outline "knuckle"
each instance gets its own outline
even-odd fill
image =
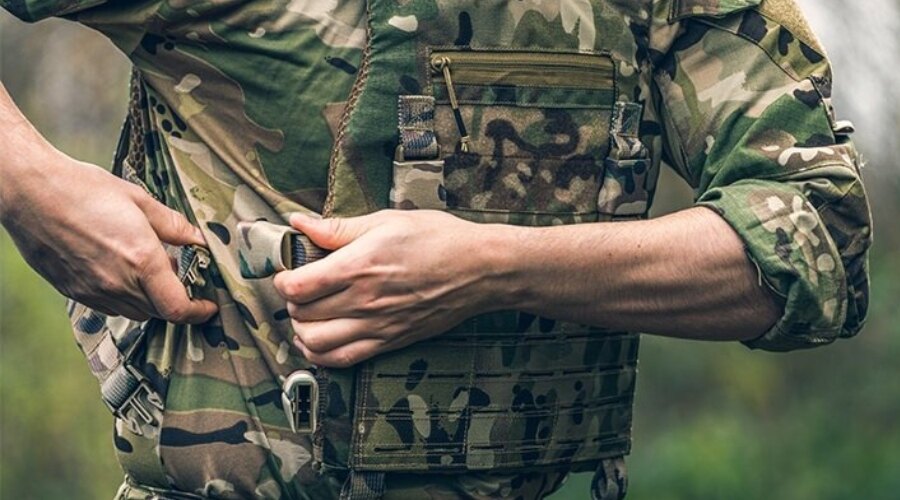
[[[286,308],[289,317],[295,320],[301,320],[300,308],[295,304],[291,302],[288,302]]]
[[[305,346],[306,346],[309,339],[309,329],[296,319],[292,319],[292,328],[294,332],[296,339],[300,342]]]
[[[298,339],[305,347],[305,348],[311,352],[318,353],[322,353],[328,350],[328,344],[321,335],[318,335],[311,332],[309,327],[300,327],[300,326],[294,328]]]
[[[303,342],[306,347],[311,351],[317,353],[322,353],[328,351],[328,345],[326,341],[320,336],[313,336],[307,335]]]
[[[288,280],[283,284],[282,291],[285,297],[289,299],[295,299],[299,296],[300,292],[300,288],[299,284],[295,281]]]
[[[175,323],[181,323],[189,319],[190,313],[190,308],[188,304],[180,303],[169,303],[162,306],[162,310],[159,311],[165,320]]]
[[[354,355],[346,351],[342,351],[337,353],[332,357],[333,361],[333,365],[339,368],[348,368],[356,364],[356,360]]]
[[[327,219],[328,223],[328,232],[330,235],[332,240],[337,241],[341,241],[345,239],[347,235],[348,228],[346,223],[342,219],[338,218],[334,218],[330,219]]]
[[[120,184],[125,192],[136,201],[143,202],[151,198],[144,189],[137,185],[130,182],[124,182],[120,179],[116,178],[115,180]]]
[[[381,301],[376,297],[369,295],[365,295],[356,305],[358,312],[366,316],[371,316],[377,313],[381,310]]]
[[[110,273],[105,272],[99,274],[95,279],[96,286],[104,295],[117,295],[122,294],[125,290],[125,286],[121,279]]]
[[[148,245],[140,245],[128,250],[127,257],[130,263],[140,277],[146,277],[151,271],[156,259],[156,249]]]
[[[296,298],[300,292],[300,286],[298,281],[291,272],[283,272],[276,275],[275,282],[276,289],[279,291],[283,298],[290,300]],[[289,305],[289,307],[289,313],[291,310]]]
[[[287,298],[288,274],[287,272],[278,272],[273,278],[273,285],[278,293],[284,298]]]
[[[384,311],[388,301],[375,287],[363,281],[359,284],[356,306],[358,312],[368,315],[376,315]]]
[[[166,207],[166,216],[168,220],[172,227],[176,229],[180,233],[186,235],[190,235],[191,231],[190,225],[185,217],[181,213],[177,212]]]

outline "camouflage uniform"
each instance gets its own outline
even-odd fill
[[[128,478],[119,497],[195,495],[226,498],[326,498],[355,487],[350,470],[383,473],[355,477],[385,483],[386,497],[541,497],[556,489],[570,470],[596,469],[594,495],[603,499],[623,496],[637,349],[637,336],[509,312],[474,318],[444,335],[346,370],[322,370],[322,425],[313,436],[293,434],[280,407],[280,380],[295,369],[314,369],[291,347],[289,318],[269,279],[254,279],[278,269],[238,250],[259,230],[241,230],[241,223],[263,220],[282,225],[292,211],[347,217],[386,208],[442,208],[468,220],[539,225],[645,218],[663,159],[696,189],[697,203],[715,210],[736,230],[763,283],[784,302],[784,315],[773,328],[748,346],[779,351],[823,345],[858,332],[864,322],[868,301],[867,251],[871,240],[870,217],[848,124],[835,119],[831,104],[831,72],[824,52],[792,0],[585,0],[484,2],[464,0],[212,0],[206,1],[0,0],[0,4],[25,21],[63,15],[103,32],[132,60],[142,75],[130,132],[142,148],[125,162],[123,173],[203,228],[214,260],[203,293],[219,302],[220,314],[206,326],[142,325],[99,315],[74,303],[70,310],[79,342],[100,379],[114,362],[94,337],[107,330],[118,340],[141,328],[149,332],[137,363],[160,399],[160,425],[129,426],[116,420],[115,445]],[[470,367],[444,366],[434,351],[453,348]]]

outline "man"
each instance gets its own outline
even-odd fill
[[[596,470],[592,494],[601,499],[623,497],[637,348],[636,331],[687,338],[743,341],[752,347],[783,351],[820,345],[857,333],[865,318],[870,221],[848,123],[836,120],[830,105],[830,70],[821,48],[791,0],[711,2],[701,0],[466,2],[303,1],[137,2],[2,0],[3,6],[24,20],[67,15],[108,35],[136,64],[133,101],[115,169],[126,181],[59,154],[30,127],[4,93],[0,107],[2,220],[28,261],[74,303],[70,310],[77,338],[116,418],[116,447],[127,476],[119,496],[311,498],[434,497],[541,497],[555,490],[570,470]],[[660,219],[645,220],[663,158],[697,189],[698,206]],[[176,270],[160,242],[183,248]],[[300,233],[331,253],[317,261]],[[209,246],[211,263],[196,246]]]

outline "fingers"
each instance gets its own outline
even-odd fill
[[[189,298],[183,284],[171,269],[167,254],[160,246],[159,252],[155,254],[153,259],[142,273],[140,279],[142,288],[152,303],[158,317],[170,322],[178,324],[198,324],[206,321],[217,312],[217,306],[209,301]]]
[[[317,353],[310,350],[300,341],[295,338],[294,344],[301,352],[306,359],[313,364],[323,366],[335,368],[346,368],[352,366],[368,359],[382,352],[387,349],[387,344],[383,341],[379,339],[367,339],[359,340],[324,353]]]
[[[321,354],[362,339],[378,339],[379,335],[371,329],[371,322],[362,319],[344,318],[323,321],[303,322],[292,318],[291,323],[295,333],[295,339],[311,352]]]
[[[138,321],[145,321],[152,317],[152,305],[145,303],[126,297],[116,297],[116,302],[112,303],[108,300],[100,302],[96,304],[84,304],[94,309],[110,316],[122,316],[131,320]]]
[[[299,321],[320,321],[338,318],[360,318],[371,316],[371,312],[365,306],[354,301],[354,294],[350,292],[348,288],[319,299],[304,303],[288,302],[287,310],[290,316]]]
[[[175,245],[188,245],[192,244],[206,246],[205,240],[199,228],[195,227],[180,213],[171,209],[149,196],[144,196],[137,201],[138,205],[144,212],[151,226],[161,241]]]
[[[369,230],[374,224],[372,216],[367,216],[348,218],[330,218],[324,219],[316,218],[300,213],[294,213],[290,218],[290,222],[293,227],[305,234],[318,246],[327,250],[335,250],[347,245]]]
[[[327,258],[307,264],[295,270],[281,272],[275,275],[273,283],[277,291],[286,301],[298,304],[305,304],[342,291],[349,287],[349,283],[344,278],[343,274],[338,272],[341,268],[339,256],[333,254]]]

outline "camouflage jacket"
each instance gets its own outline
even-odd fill
[[[417,345],[350,374],[332,373],[324,386],[326,430],[318,439],[290,434],[279,406],[279,380],[295,369],[310,368],[290,345],[290,326],[283,304],[267,281],[241,278],[239,223],[263,219],[280,224],[295,210],[345,217],[393,206],[405,208],[438,203],[456,215],[474,220],[539,225],[644,218],[653,198],[660,165],[664,160],[694,187],[698,204],[715,210],[736,230],[764,283],[784,302],[784,317],[750,347],[779,351],[816,346],[859,332],[867,310],[870,217],[849,124],[836,119],[831,104],[831,72],[824,52],[792,0],[594,0],[479,2],[460,0],[361,1],[267,0],[0,0],[0,4],[25,21],[63,15],[103,32],[130,58],[143,76],[141,143],[146,166],[131,175],[167,204],[185,213],[205,230],[214,261],[207,291],[221,305],[219,318],[199,328],[154,324],[141,367],[166,403],[162,428],[132,430],[117,420],[115,443],[130,480],[149,487],[226,497],[321,497],[334,494],[336,478],[320,470],[464,471],[453,479],[421,479],[431,495],[539,495],[552,490],[570,465],[560,448],[512,458],[470,445],[481,434],[486,445],[505,431],[495,421],[476,425],[473,406],[538,410],[549,398],[583,403],[585,386],[605,386],[599,377],[576,381],[572,390],[542,390],[539,382],[510,386],[510,394],[457,387],[445,396],[415,394],[418,383],[440,367],[417,368]],[[496,363],[531,370],[535,361],[518,346],[503,358],[503,347],[470,336],[477,332],[563,333],[549,366],[569,366],[568,351],[610,360],[623,370],[610,383],[625,402],[621,414],[603,413],[597,426],[613,425],[627,441],[637,343],[630,334],[585,330],[514,314],[478,320],[438,342],[465,340],[504,359]],[[607,498],[621,495],[625,484],[619,459],[628,446],[594,455]],[[428,450],[447,429],[457,429],[441,443],[465,442],[455,453],[415,455],[428,462],[410,462],[361,436],[377,433],[387,445]],[[434,157],[411,165],[397,163],[398,144]],[[91,329],[93,313],[75,305],[71,312],[77,333]],[[553,418],[525,425],[528,445],[542,445],[541,428]],[[440,162],[439,196],[419,200],[432,184],[432,161]],[[94,349],[82,342],[96,375],[107,366]],[[529,463],[545,472],[527,479],[515,474]],[[454,85],[434,59],[451,61]],[[361,375],[373,366],[392,383]],[[383,421],[376,416],[398,411],[413,416]],[[132,327],[104,317],[109,328],[130,331]],[[436,417],[431,404],[457,412]],[[514,463],[508,475],[488,472]]]

